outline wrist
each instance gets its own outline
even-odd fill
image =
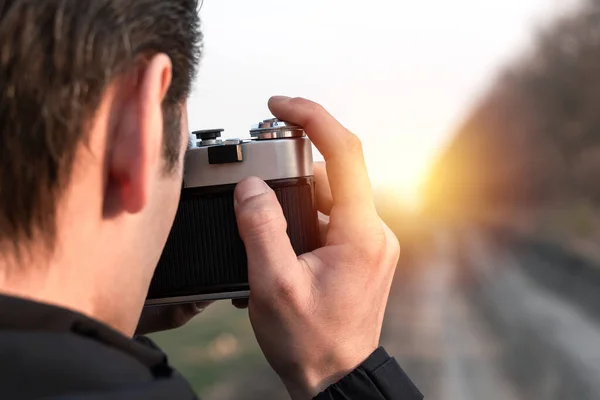
[[[351,373],[361,365],[375,351],[377,347],[366,348],[361,351],[354,351],[348,352],[343,356],[334,356],[323,353],[318,362],[308,365],[302,366],[298,366],[284,374],[280,374],[282,380],[288,391],[292,400],[308,400],[312,399],[332,385],[338,382]]]
[[[283,380],[285,385],[292,400],[310,400],[316,397],[320,393],[326,390],[330,386],[338,382],[353,371],[358,365],[352,368],[341,369],[335,372],[327,374],[319,373],[308,373]]]

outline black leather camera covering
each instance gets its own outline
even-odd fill
[[[244,246],[239,234],[234,212],[233,199],[234,185],[217,186],[183,189],[180,203],[174,224],[152,281],[148,295],[148,300],[207,294],[224,293],[248,290],[247,259]],[[303,254],[319,247],[319,232],[315,193],[314,177],[303,177],[266,182],[273,188],[281,205],[288,224],[288,234],[296,254]]]

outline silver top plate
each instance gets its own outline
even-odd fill
[[[231,184],[235,184],[250,176],[255,176],[265,180],[275,180],[310,176],[314,175],[313,168],[312,145],[307,137],[303,136],[298,138],[286,139],[240,141],[243,161],[221,164],[210,164],[208,152],[211,146],[190,148],[186,153],[184,175],[184,188],[204,187]]]

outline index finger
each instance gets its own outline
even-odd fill
[[[279,119],[301,126],[320,152],[325,158],[328,175],[335,207],[349,207],[355,211],[359,210],[369,213],[375,211],[371,186],[366,167],[361,143],[358,137],[345,128],[319,104],[302,98],[274,97],[269,100],[269,107],[272,113]]]

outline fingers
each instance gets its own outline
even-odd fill
[[[247,299],[233,299],[232,302],[233,306],[238,309],[247,309],[249,306],[249,300]]]
[[[147,334],[169,330],[178,328],[184,325],[207,308],[213,302],[201,302],[203,303],[186,304],[163,306],[144,308],[135,334]]]
[[[352,207],[355,212],[375,214],[375,208],[372,196],[372,192],[364,160],[361,142],[357,137],[346,129],[321,106],[308,100],[300,98],[274,97],[269,100],[269,107],[271,111],[277,118],[302,126],[309,137],[324,157],[327,164],[327,170],[332,196],[336,206],[345,207]]]
[[[270,291],[287,290],[293,282],[294,266],[298,264],[297,258],[286,231],[287,225],[281,206],[275,194],[266,183],[255,177],[246,179],[239,183],[235,190],[235,209],[240,235],[244,243],[248,259],[249,280],[251,291],[259,293]]]
[[[331,211],[333,207],[333,200],[329,183],[329,180],[327,176],[326,167],[325,163],[320,162],[314,164],[314,170],[316,186],[316,198],[318,211],[325,215],[330,215]]]

